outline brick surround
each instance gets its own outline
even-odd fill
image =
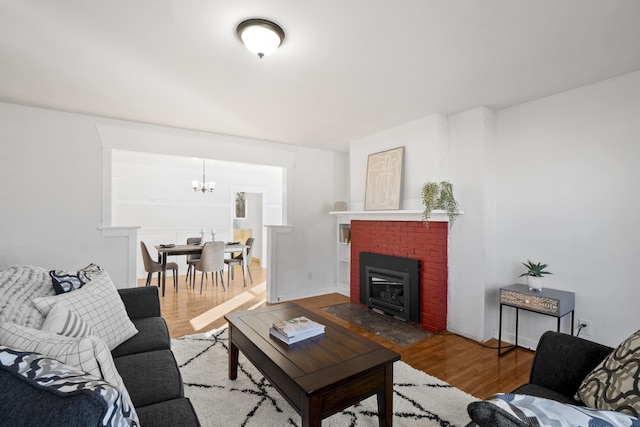
[[[448,222],[430,222],[428,228],[420,221],[371,221],[353,220],[351,224],[351,258],[350,281],[350,298],[352,302],[359,303],[359,290],[360,278],[359,253],[368,252],[416,259],[420,259],[421,279],[421,327],[433,333],[438,333],[446,330],[447,306],[447,244]]]

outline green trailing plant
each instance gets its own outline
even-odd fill
[[[433,182],[426,182],[422,188],[422,199],[424,207],[423,220],[427,224],[433,210],[442,210],[446,211],[449,219],[449,225],[451,226],[459,214],[459,205],[454,196],[453,191],[453,187],[451,183],[447,181],[443,181],[439,183]]]
[[[543,275],[553,274],[549,272],[543,270],[548,267],[548,264],[534,263],[527,259],[527,263],[521,263],[526,267],[527,271],[518,277],[526,276],[543,277]]]

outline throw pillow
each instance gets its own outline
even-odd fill
[[[48,273],[52,279],[54,289],[56,294],[60,294],[72,291],[78,289],[88,282],[100,276],[104,271],[97,265],[92,263],[76,272],[69,272],[61,270],[52,270]]]
[[[467,410],[470,417],[479,427],[555,427],[559,426],[570,427],[596,426],[601,427],[636,426],[640,425],[640,420],[620,412],[595,409],[561,403],[553,400],[526,395],[510,394],[499,394],[488,400],[473,402],[468,405]]]
[[[124,385],[116,369],[111,355],[104,342],[97,337],[92,336],[76,339],[67,337],[50,332],[34,329],[9,322],[5,322],[0,327],[0,344],[15,349],[36,352],[46,356],[55,358],[68,365],[74,366],[84,371],[104,379],[119,387]]]
[[[115,286],[106,272],[99,277],[89,282],[76,291],[53,296],[35,298],[33,302],[39,311],[46,316],[54,305],[61,304],[77,314],[85,321],[89,323],[96,334],[106,342],[110,350],[114,349],[120,344],[139,333],[129,318],[121,298]]]
[[[78,338],[95,334],[91,326],[78,315],[67,308],[62,304],[55,304],[49,312],[42,325],[41,330],[50,332],[65,336]]]
[[[635,417],[640,417],[640,329],[624,341],[584,379],[578,391],[578,395],[587,406],[595,408],[614,410],[626,413]]]
[[[137,415],[128,395],[121,388],[120,390],[111,383],[93,375],[88,374],[77,368],[70,366],[52,358],[33,352],[25,352],[0,346],[0,368],[9,372],[35,387],[55,394],[63,398],[81,393],[91,393],[104,400],[108,409],[104,414],[102,425],[107,426],[139,426],[139,421]]]
[[[106,345],[99,337],[89,336],[76,339],[49,332],[18,325],[6,321],[0,327],[0,345],[29,352],[36,352],[42,355],[60,360],[64,364],[72,366],[103,379],[118,388],[127,402],[132,402],[123,381],[116,368],[111,354]]]

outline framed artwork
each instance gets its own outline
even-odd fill
[[[247,207],[246,192],[239,192],[235,194],[235,218],[242,219],[247,219]]]
[[[400,207],[400,203],[404,146],[393,149],[373,154],[368,155],[366,182],[365,199],[364,210],[398,210]]]

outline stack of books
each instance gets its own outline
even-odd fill
[[[292,344],[304,340],[324,333],[325,326],[303,316],[273,323],[270,329],[270,334],[275,337],[288,344]]]

